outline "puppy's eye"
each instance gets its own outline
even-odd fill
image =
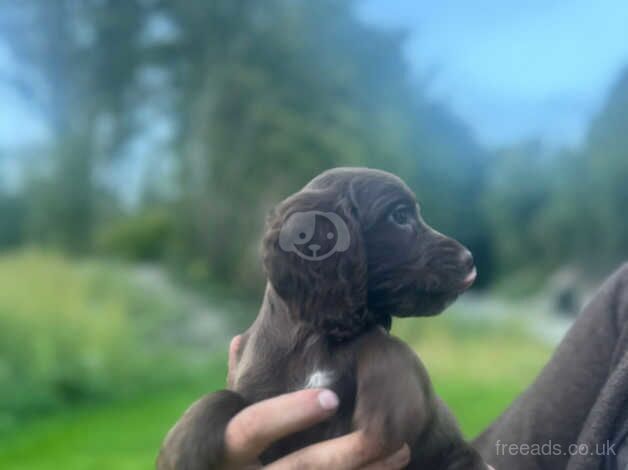
[[[392,211],[390,215],[391,220],[396,224],[402,226],[410,224],[412,219],[413,212],[409,207],[405,206],[399,206]]]

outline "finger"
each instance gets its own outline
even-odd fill
[[[391,455],[383,459],[374,462],[366,466],[361,470],[396,470],[404,468],[410,462],[411,453],[408,445],[404,444],[400,449]]]
[[[269,470],[298,470],[304,468],[326,470],[330,469],[339,470],[351,470],[358,469],[380,457],[382,451],[381,447],[368,439],[362,431],[357,431],[350,434],[304,448],[281,459],[266,467]]]
[[[311,426],[331,416],[338,407],[338,398],[333,392],[323,389],[306,389],[259,402],[246,408],[236,415],[229,423],[225,432],[225,440],[228,458],[235,463],[242,462],[248,462],[255,458],[272,443],[281,438]]]
[[[241,335],[236,335],[231,341],[229,346],[228,369],[227,383],[229,387],[233,386],[235,371],[236,372],[238,351],[240,346],[241,340]]]

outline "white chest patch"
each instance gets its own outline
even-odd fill
[[[328,387],[332,384],[333,380],[333,372],[325,370],[316,370],[309,376],[305,384],[304,388],[323,388]]]

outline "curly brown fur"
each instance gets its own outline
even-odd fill
[[[313,443],[363,428],[386,448],[395,449],[404,442],[410,444],[412,457],[408,469],[485,469],[479,455],[463,440],[453,417],[434,393],[427,372],[413,350],[389,334],[392,316],[427,316],[439,313],[472,283],[475,270],[471,254],[457,242],[431,229],[422,219],[414,194],[398,177],[381,171],[362,168],[338,168],[319,175],[300,191],[282,202],[269,217],[263,243],[263,263],[269,281],[257,320],[243,336],[232,392],[241,399],[225,394],[222,399],[200,401],[201,406],[191,411],[198,419],[185,415],[166,438],[158,466],[160,470],[197,468],[199,456],[220,456],[222,439],[209,437],[224,434],[224,428],[203,427],[210,415],[215,422],[226,422],[244,405],[306,387],[313,374],[324,371],[329,382],[323,385],[337,392],[341,405],[332,419],[276,443],[261,456],[266,463]],[[203,468],[221,468],[204,457]]]
[[[263,262],[269,281],[296,320],[320,329],[339,339],[352,337],[375,322],[366,306],[367,292],[367,262],[360,224],[354,213],[355,202],[351,200],[351,194],[340,194],[335,190],[312,188],[308,185],[305,189],[288,198],[277,207],[268,218],[266,231],[263,242]],[[321,262],[302,258],[297,253],[284,251],[279,245],[280,231],[293,214],[309,211],[331,212],[339,215],[347,226],[351,243],[342,256],[332,256]],[[312,239],[332,244],[334,240],[327,240],[323,234],[333,227],[329,220],[321,218],[316,225]]]

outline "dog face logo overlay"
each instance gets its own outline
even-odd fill
[[[343,219],[334,212],[308,211],[306,212],[296,212],[288,217],[280,229],[279,240],[279,247],[286,252],[293,252],[298,256],[306,260],[317,261],[323,260],[337,252],[344,252],[349,248],[350,242],[349,230]]]

